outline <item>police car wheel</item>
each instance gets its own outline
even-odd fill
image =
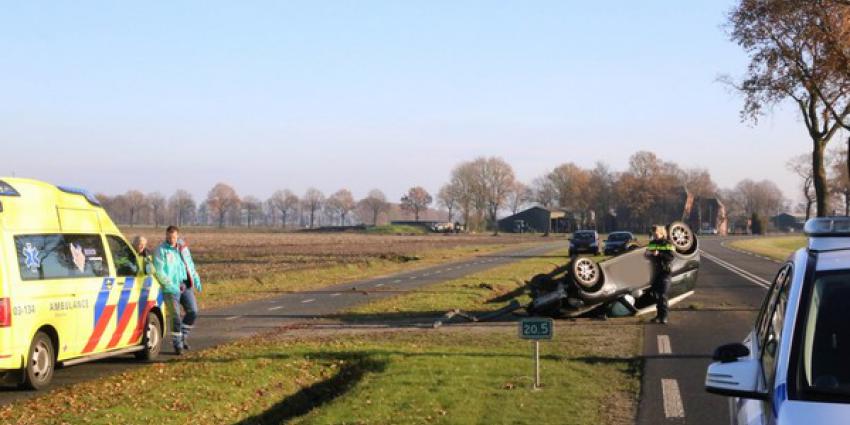
[[[162,334],[162,326],[159,317],[153,312],[149,312],[147,318],[145,328],[145,332],[143,336],[142,342],[144,349],[136,353],[137,358],[144,361],[151,361],[157,358],[161,350],[163,341]]]
[[[590,258],[584,257],[579,257],[572,262],[571,265],[570,270],[575,281],[583,290],[593,290],[601,280],[601,270],[598,264]]]
[[[50,384],[55,368],[55,362],[56,358],[54,345],[52,340],[46,333],[39,331],[34,337],[30,347],[28,361],[24,371],[24,387],[35,390],[43,389]]]

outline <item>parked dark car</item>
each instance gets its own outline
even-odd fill
[[[605,241],[604,252],[605,255],[616,255],[620,253],[628,251],[628,250],[637,248],[637,241],[635,237],[631,232],[621,231],[610,233]]]
[[[569,255],[572,256],[582,253],[590,253],[596,255],[601,254],[600,239],[597,231],[593,230],[576,230],[570,239]]]
[[[643,308],[652,307],[655,303],[654,295],[648,289],[653,280],[654,268],[651,261],[646,255],[646,247],[631,250],[598,263],[589,257],[573,257],[566,266],[567,274],[561,279],[548,274],[537,275],[530,282],[532,301],[526,308],[529,314],[537,315],[574,317],[604,307],[606,314],[614,316],[633,314]],[[696,284],[700,260],[698,242],[694,232],[683,222],[674,222],[667,226],[669,238],[675,249],[672,265],[672,283],[668,295],[672,298],[693,290]]]

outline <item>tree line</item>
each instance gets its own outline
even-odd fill
[[[529,182],[520,181],[509,163],[502,158],[482,157],[460,163],[451,172],[447,181],[434,196],[421,186],[413,186],[396,203],[390,202],[381,190],[374,189],[357,201],[349,189],[341,189],[328,196],[316,188],[310,188],[300,196],[287,189],[278,190],[265,200],[250,195],[240,196],[232,186],[224,183],[216,184],[199,203],[186,190],[178,190],[168,198],[157,192],[146,194],[134,189],[118,196],[96,195],[115,220],[124,225],[158,225],[166,224],[189,225],[308,228],[323,226],[378,225],[392,219],[428,219],[461,223],[471,231],[497,230],[498,219],[534,205],[567,211],[576,226],[608,231],[620,228],[643,230],[652,224],[682,218],[685,195],[721,200],[729,217],[772,216],[789,207],[781,191],[772,181],[744,179],[731,189],[718,189],[708,170],[699,168],[685,169],[650,152],[642,151],[631,155],[626,170],[618,171],[599,161],[591,169],[569,162],[559,165]]]

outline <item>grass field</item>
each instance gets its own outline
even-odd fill
[[[284,291],[296,291],[319,288],[324,286],[407,270],[494,252],[508,247],[554,240],[549,238],[503,235],[496,237],[488,235],[391,235],[348,233],[275,233],[225,232],[208,229],[186,229],[183,234],[191,249],[204,284],[204,291],[198,298],[202,309],[271,296]],[[163,238],[164,229],[138,228],[124,228],[124,233],[129,239],[138,234],[146,236],[154,248]]]
[[[776,237],[768,237],[738,240],[728,243],[730,247],[770,257],[782,261],[786,260],[789,255],[806,244],[806,240],[805,236],[780,236]]]

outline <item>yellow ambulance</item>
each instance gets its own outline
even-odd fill
[[[24,387],[39,389],[49,385],[57,365],[66,366],[111,356],[134,353],[138,359],[150,360],[158,356],[162,343],[164,312],[160,287],[156,279],[146,273],[146,265],[124,238],[95,197],[86,191],[20,178],[0,178],[0,370],[7,380],[14,379]]]

